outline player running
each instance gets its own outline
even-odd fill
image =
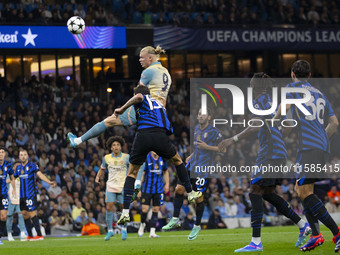
[[[218,144],[222,139],[222,135],[219,130],[210,124],[211,116],[210,110],[207,108],[207,114],[203,115],[200,109],[197,118],[199,124],[195,127],[194,136],[194,152],[187,158],[188,166],[188,171],[189,177],[191,171],[194,171],[195,167],[210,166],[214,164],[215,154],[219,151]],[[203,196],[196,200],[196,219],[194,227],[188,237],[188,240],[194,240],[198,235],[201,229],[201,220],[204,210],[204,204],[203,202],[205,193],[208,186],[207,174],[197,173],[199,176],[195,178],[190,178],[191,183],[194,190],[202,192]],[[179,181],[175,190],[174,209],[174,213],[172,218],[167,225],[163,226],[162,230],[170,230],[174,228],[180,227],[181,223],[179,218],[180,210],[183,204],[185,188],[183,183]]]
[[[273,117],[273,113],[269,116],[259,116],[253,115],[252,120],[257,124],[260,120],[265,124],[261,127],[249,127],[233,137],[222,141],[219,145],[219,149],[224,149],[229,146],[256,133],[260,142],[260,147],[255,164],[257,168],[253,174],[251,180],[250,192],[249,197],[252,204],[251,216],[252,236],[251,243],[245,247],[235,250],[235,252],[241,252],[262,251],[263,247],[261,241],[261,229],[263,214],[264,214],[263,199],[275,206],[277,210],[298,225],[300,231],[298,240],[294,246],[299,247],[307,238],[311,231],[309,224],[302,219],[296,214],[288,203],[284,199],[274,192],[276,185],[280,185],[282,177],[278,176],[271,176],[262,172],[262,166],[281,166],[286,164],[287,152],[283,139],[281,129],[275,121],[274,126],[269,122],[265,121]],[[250,85],[253,89],[254,96],[253,105],[258,110],[267,110],[271,108],[272,100],[269,94],[273,85],[272,79],[267,75],[263,73],[256,73],[250,83]]]
[[[298,137],[297,164],[299,164],[300,168],[297,174],[296,190],[303,204],[306,217],[312,229],[312,235],[305,245],[299,248],[302,251],[309,251],[324,243],[324,239],[319,229],[318,220],[330,229],[333,235],[333,241],[335,244],[335,252],[340,251],[340,233],[339,228],[328,212],[324,205],[314,193],[314,183],[320,180],[309,169],[314,166],[320,165],[324,169],[327,157],[330,152],[330,146],[329,139],[336,131],[339,124],[338,120],[328,100],[323,93],[311,85],[308,80],[311,76],[310,64],[304,60],[298,60],[292,65],[291,72],[291,76],[294,81],[286,86],[292,88],[302,88],[308,90],[311,94],[311,99],[308,103],[302,104],[312,115],[306,115],[299,109],[295,106],[287,105],[286,110],[291,109],[294,118],[298,123],[297,127],[298,131]],[[286,97],[290,99],[300,99],[302,94],[296,93],[287,93]],[[276,118],[281,118],[281,104],[275,117]],[[328,125],[325,127],[326,120],[328,120]]]
[[[36,175],[43,181],[44,181],[53,187],[57,186],[55,182],[51,181],[41,172],[36,164],[28,160],[28,153],[26,149],[21,149],[19,153],[19,157],[21,164],[15,169],[14,176],[15,177],[20,179],[20,208],[22,212],[25,223],[26,228],[28,235],[26,240],[36,241],[37,240],[44,240],[40,228],[39,220],[37,216],[37,193],[35,181],[36,181]],[[37,233],[37,237],[33,237],[32,230],[32,223]]]
[[[202,193],[193,191],[191,186],[189,177],[186,169],[181,159],[174,146],[172,145],[168,136],[173,133],[173,129],[166,115],[164,107],[155,99],[150,96],[150,91],[147,86],[139,85],[134,90],[134,96],[124,105],[122,107],[115,110],[114,114],[119,115],[124,113],[130,106],[134,105],[137,116],[137,131],[133,143],[130,155],[130,161],[128,174],[124,186],[124,208],[121,216],[117,223],[119,224],[123,224],[130,221],[129,212],[129,207],[133,193],[133,189],[138,170],[145,161],[146,156],[150,151],[154,151],[158,155],[164,159],[170,159],[175,166],[179,178],[184,185],[187,193],[189,202],[192,202],[203,195]]]
[[[13,175],[13,171],[11,162],[5,160],[6,155],[6,151],[5,147],[0,147],[0,238],[5,235],[6,229],[6,222],[8,206],[8,192],[6,180],[8,174],[9,175],[11,180],[11,184],[13,188],[13,194],[15,197],[15,180]],[[0,245],[2,245],[3,244],[1,240],[0,241]]]
[[[114,136],[109,138],[106,144],[107,149],[111,150],[112,153],[105,155],[103,158],[101,167],[96,176],[95,180],[99,185],[100,178],[104,173],[107,168],[108,170],[108,179],[106,183],[106,219],[108,231],[104,239],[106,241],[110,240],[110,238],[114,236],[113,227],[112,228],[113,222],[114,213],[113,211],[115,202],[119,203],[119,207],[122,207],[123,203],[123,189],[125,180],[127,173],[129,161],[129,155],[125,153],[122,153],[122,147],[124,146],[125,142],[123,138],[119,136]],[[125,225],[122,229],[122,240],[127,240],[127,230]],[[122,208],[118,208],[119,211]]]
[[[143,48],[140,52],[140,56],[139,61],[141,66],[146,69],[142,72],[139,84],[147,86],[150,90],[152,98],[156,99],[163,107],[165,107],[168,93],[171,85],[171,77],[167,69],[161,65],[162,64],[158,61],[160,54],[164,54],[165,52],[159,45],[155,48],[148,46]],[[68,138],[70,142],[71,147],[75,147],[84,142],[92,138],[96,137],[105,132],[106,129],[116,126],[130,126],[136,124],[136,115],[134,107],[131,107],[122,114],[117,117],[115,114],[113,114],[102,121],[96,124],[81,137],[76,137],[73,133],[68,133]]]
[[[143,236],[146,223],[147,214],[149,210],[152,201],[152,216],[150,222],[150,233],[149,237],[151,238],[160,237],[156,233],[156,226],[158,219],[158,214],[160,207],[160,202],[164,196],[163,192],[167,193],[169,190],[169,173],[167,169],[167,163],[160,157],[154,152],[150,152],[146,158],[145,167],[142,179],[142,207],[141,224],[137,234],[141,237]],[[163,176],[165,181],[165,186],[163,180]]]

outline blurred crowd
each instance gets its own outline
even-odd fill
[[[247,24],[251,25],[276,24],[322,25],[339,24],[339,12],[340,0],[334,0],[330,1],[322,0],[302,0],[298,1],[288,0],[268,0],[264,1],[246,0],[237,1],[233,0],[149,0],[103,0],[99,1],[91,0],[73,0],[69,1],[41,0],[20,0],[22,1],[0,2],[1,16],[1,20],[9,24],[17,23],[36,24],[65,24],[70,17],[76,15],[82,17],[85,21],[86,25],[107,25],[144,24],[185,26],[190,25],[228,25]]]
[[[40,81],[34,76],[26,83],[22,83],[19,78],[12,83],[2,78],[0,82],[0,146],[6,146],[8,153],[8,159],[13,162],[18,160],[19,147],[27,147],[31,160],[38,164],[41,171],[58,183],[57,187],[52,188],[47,183],[37,180],[39,209],[38,215],[47,233],[55,233],[56,229],[62,231],[80,230],[82,225],[88,220],[105,227],[105,181],[95,185],[94,179],[101,164],[102,157],[109,152],[105,147],[105,143],[109,136],[121,135],[127,143],[123,148],[123,152],[129,152],[135,131],[134,127],[117,127],[107,130],[104,134],[81,145],[77,149],[73,149],[67,144],[66,135],[70,131],[79,136],[95,124],[113,113],[114,109],[127,101],[133,93],[134,82],[127,86],[116,86],[108,101],[100,101],[95,93],[87,93],[72,80],[54,79],[48,76]],[[248,217],[251,206],[249,199],[249,186],[250,176],[227,176],[219,175],[209,180],[209,186],[206,193],[206,200],[203,222],[208,228],[226,227],[223,218],[234,217]],[[172,85],[167,104],[167,113],[174,127],[174,133],[170,138],[184,160],[190,155],[190,130],[196,123],[196,113],[190,113],[189,81],[178,80]],[[237,167],[253,164],[259,147],[256,136],[250,139],[242,140],[229,148],[225,154],[216,154],[215,163],[221,165],[233,165]],[[322,200],[326,202],[330,212],[340,212],[340,184],[336,176],[331,176],[331,178],[316,184],[316,192]],[[170,191],[165,195],[164,202],[160,209],[158,227],[162,226],[173,213],[174,190],[177,182],[177,178],[173,166],[169,165],[170,179]],[[302,206],[294,189],[294,179],[285,179],[277,189],[278,193],[289,201],[296,212],[302,215]],[[340,116],[340,97],[339,84],[334,84],[320,88],[327,94],[337,116]],[[195,209],[185,200],[182,207],[180,217],[185,222],[184,227],[189,229],[194,222]],[[340,143],[338,133],[331,140],[332,155],[328,163],[340,164],[339,147]],[[296,134],[293,133],[286,141],[288,152],[288,162],[295,162],[296,142]],[[242,127],[225,126],[220,129],[225,138],[231,137],[241,131]],[[141,206],[138,200],[132,204],[131,215],[135,222],[140,220]],[[220,116],[231,116],[230,107],[216,110]],[[266,216],[278,215],[274,208],[266,203]],[[224,103],[228,104],[228,98],[223,98]]]

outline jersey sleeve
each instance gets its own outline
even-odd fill
[[[20,166],[17,166],[15,170],[14,168],[14,176],[15,178],[19,177],[18,171],[18,167]]]
[[[39,170],[40,172],[39,167],[37,164],[33,163],[33,168],[35,173],[37,173]]]
[[[103,157],[101,167],[102,168],[106,169],[107,168],[107,164],[105,158],[106,157]]]
[[[8,167],[8,173],[9,175],[13,175],[14,173],[13,167],[12,164],[9,164]]]
[[[152,69],[148,68],[146,69],[142,72],[140,80],[140,84],[147,86],[148,86],[152,78],[153,74],[153,73]]]
[[[326,108],[328,112],[328,117],[334,116],[335,114],[333,109],[332,108],[330,103],[326,97]]]
[[[167,162],[165,161],[163,161],[163,166],[162,170],[165,171],[167,170]]]
[[[216,132],[215,145],[219,144],[222,140],[223,138],[223,137],[220,131],[217,129]]]
[[[147,156],[145,161],[144,166],[142,169],[142,171],[146,171],[144,172],[148,171],[149,161],[149,156]]]

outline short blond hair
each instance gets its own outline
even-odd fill
[[[159,45],[157,45],[156,48],[155,48],[151,46],[147,46],[142,49],[141,52],[148,52],[146,53],[156,55],[156,58],[159,59],[160,55],[161,54],[165,54],[165,50]]]

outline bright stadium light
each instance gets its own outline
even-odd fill
[[[112,92],[112,88],[108,87],[110,88],[107,88],[107,92],[110,93]]]

